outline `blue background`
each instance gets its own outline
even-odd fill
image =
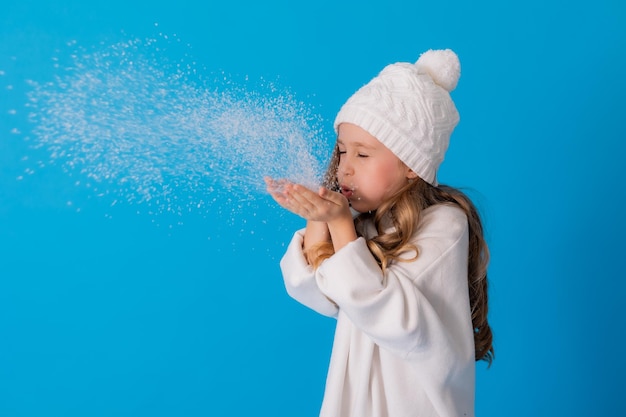
[[[240,1],[124,1],[90,2],[59,0],[4,2],[0,10],[0,108],[18,108],[25,99],[25,79],[46,80],[54,50],[75,39],[86,45],[125,37],[154,37],[155,24],[192,45],[194,57],[209,70],[279,80],[321,113],[330,133],[332,118],[344,100],[389,62],[414,60],[428,48],[453,48],[461,58],[463,75],[453,96],[462,118],[441,171],[441,182],[470,188],[484,216],[492,254],[490,317],[495,336],[496,360],[489,370],[482,362],[477,365],[477,416],[624,415],[625,332],[624,212],[625,101],[626,13],[618,0],[500,2],[424,1]],[[23,168],[18,159],[30,151],[18,135],[10,134],[15,118],[0,114],[0,416],[202,416],[212,415],[315,416],[321,400],[335,324],[290,300],[282,286],[278,263],[292,230],[303,224],[298,218],[283,214],[263,195],[253,213],[241,212],[233,223],[219,217],[186,217],[184,226],[168,229],[126,207],[102,207],[97,199],[86,201],[80,213],[64,205],[68,198],[81,199],[71,179],[52,167],[25,181],[15,181]]]

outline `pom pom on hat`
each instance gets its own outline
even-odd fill
[[[450,50],[430,50],[422,54],[415,64],[403,62],[388,65],[379,74],[350,97],[340,110],[333,125],[338,133],[340,123],[350,123],[360,127],[368,132],[382,143],[421,178],[432,185],[438,185],[436,174],[448,147],[451,134],[459,120],[459,114],[449,94],[456,86],[460,77],[460,63],[456,54]]]
[[[444,50],[429,50],[421,54],[416,64],[419,73],[426,73],[432,78],[435,83],[449,92],[453,91],[456,87],[460,76],[460,62],[456,54],[450,49]]]

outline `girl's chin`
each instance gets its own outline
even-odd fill
[[[375,209],[370,208],[365,204],[361,201],[350,200],[350,207],[353,214],[355,213],[359,214],[361,213],[365,213],[373,211]]]

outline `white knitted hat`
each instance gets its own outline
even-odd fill
[[[334,122],[336,132],[340,123],[352,123],[369,132],[388,148],[421,178],[433,185],[437,185],[436,173],[447,149],[451,133],[459,121],[459,114],[449,94],[456,87],[460,74],[460,63],[456,54],[450,50],[430,50],[422,54],[415,64],[405,63],[397,63],[389,65],[367,84],[359,89],[341,108]]]

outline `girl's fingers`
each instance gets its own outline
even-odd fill
[[[319,196],[325,200],[340,206],[344,204],[346,199],[346,197],[341,194],[337,192],[332,191],[324,187],[320,187],[319,192]]]
[[[311,204],[315,205],[320,203],[322,199],[317,194],[305,187],[300,185],[293,185],[289,190],[291,195],[299,201],[304,204]]]
[[[266,186],[267,191],[271,193],[275,193],[277,192],[282,193],[284,190],[285,186],[289,184],[289,182],[285,180],[274,180],[273,178],[266,176],[264,179]]]
[[[267,186],[267,190],[270,195],[280,206],[293,213],[301,216],[306,217],[309,210],[311,209],[310,204],[300,193],[298,189],[303,187],[297,187],[292,183],[286,180],[275,180],[270,177],[265,177],[264,180]]]
[[[322,187],[317,192],[313,191],[302,185],[292,183],[287,180],[275,180],[270,177],[265,177],[264,180],[267,186],[267,191],[271,196],[279,205],[287,210],[308,220],[321,221],[335,216],[342,207],[347,205],[347,201],[344,196],[339,193],[332,191]]]
[[[284,180],[277,181],[270,177],[263,177],[266,184],[266,189],[270,196],[282,206],[285,207],[288,201],[288,197],[286,191],[289,183]]]
[[[298,186],[289,187],[286,191],[287,196],[294,208],[299,210],[303,214],[307,214],[315,212],[319,204],[323,201],[318,197],[314,195],[312,197],[310,190],[304,189],[304,187]]]

